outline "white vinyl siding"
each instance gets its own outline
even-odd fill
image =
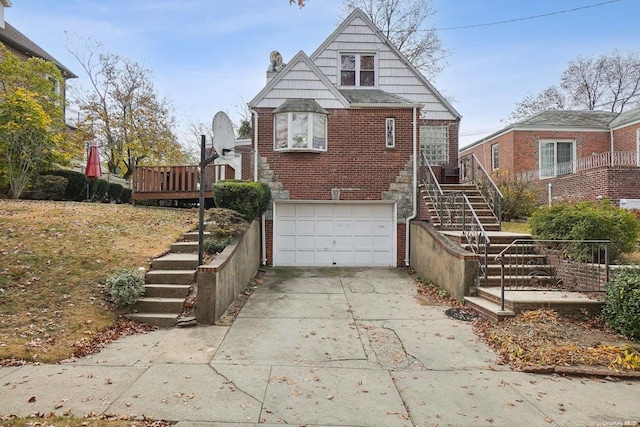
[[[539,142],[539,178],[549,178],[561,175],[569,174],[573,172],[575,155],[575,145],[574,141],[555,141],[543,140]]]
[[[425,155],[429,162],[432,166],[445,164],[449,162],[449,131],[448,126],[420,126],[420,152]]]
[[[328,44],[322,51],[317,51],[312,55],[312,59],[318,68],[333,82],[339,83],[339,62],[340,54],[346,52],[376,52],[377,66],[376,81],[376,88],[411,100],[424,105],[420,118],[438,120],[451,120],[456,118],[448,109],[407,67],[386,44],[379,39],[364,22],[356,18],[333,42]]]

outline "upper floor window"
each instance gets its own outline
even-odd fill
[[[431,166],[446,164],[449,162],[449,130],[448,126],[420,126],[420,148],[421,154],[424,154],[429,162]]]
[[[496,170],[499,169],[499,145],[494,143],[491,147],[491,148],[492,170]]]
[[[368,87],[372,87],[376,85],[376,58],[374,54],[354,53],[344,53],[340,55],[340,86]]]
[[[575,146],[574,141],[552,141],[544,140],[539,142],[539,178],[548,178],[560,175],[569,174],[573,172],[574,164],[574,152]]]
[[[327,123],[326,116],[321,114],[305,112],[290,112],[275,115],[274,131],[275,141],[275,150],[303,150],[326,151],[327,145]]]

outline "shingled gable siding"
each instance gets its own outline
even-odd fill
[[[271,186],[276,189],[274,199],[332,201],[332,188],[346,189],[340,192],[340,200],[363,201],[378,201],[389,200],[385,195],[411,159],[413,140],[413,109],[363,109],[353,110],[339,109],[329,110],[327,151],[320,153],[290,152],[273,152],[273,115],[271,109],[259,109],[259,154],[261,158],[261,180],[270,181]],[[397,265],[404,265],[405,233],[404,218],[398,218],[397,241]],[[388,117],[396,118],[396,147],[391,149],[385,148],[385,124]],[[272,263],[272,220],[268,215],[267,228],[267,253],[268,263]],[[270,177],[263,177],[264,170]]]

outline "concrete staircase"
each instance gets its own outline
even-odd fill
[[[145,274],[145,293],[133,307],[133,313],[129,314],[129,318],[161,327],[170,327],[175,325],[178,317],[182,312],[184,304],[195,281],[198,264],[198,232],[185,233],[182,241],[173,244],[169,253],[156,259],[151,262],[151,269]]]
[[[439,184],[445,196],[457,193],[464,193],[467,197],[483,226],[486,231],[500,231],[500,224],[498,220],[482,195],[475,185],[471,184]],[[437,211],[432,202],[424,187],[421,185],[421,205],[427,212],[421,212],[421,219],[428,219],[436,228],[440,228],[440,222],[438,218]],[[462,223],[453,226],[452,229],[461,229]]]

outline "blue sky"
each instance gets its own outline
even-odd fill
[[[238,111],[263,88],[271,50],[279,50],[286,62],[301,49],[310,55],[340,22],[342,0],[310,0],[304,9],[288,5],[288,0],[13,0],[11,8],[5,10],[5,19],[81,77],[71,84],[82,85],[85,80],[80,66],[65,48],[65,37],[77,39],[89,37],[101,43],[109,50],[143,64],[152,70],[156,89],[171,100],[179,123],[198,121],[209,123],[217,111],[224,110],[236,121],[239,116]],[[621,51],[640,51],[640,0],[619,0],[599,6],[551,16],[505,24],[439,31],[446,48],[451,51],[446,68],[433,83],[451,102],[462,115],[460,145],[466,145],[504,126],[501,122],[524,96],[557,83],[568,61],[578,55],[597,55],[617,49]],[[522,18],[597,4],[607,0],[433,0],[437,12],[431,24],[437,28],[465,26]],[[184,125],[179,131],[181,138],[188,138]]]

